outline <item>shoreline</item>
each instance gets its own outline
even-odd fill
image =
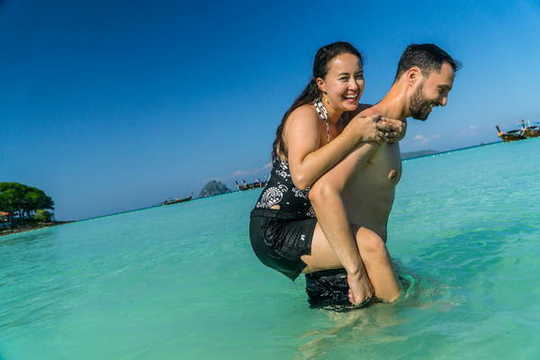
[[[36,225],[32,225],[22,226],[18,228],[10,229],[0,230],[0,237],[8,235],[10,235],[18,233],[26,232],[43,228],[56,226],[74,222],[75,221],[59,221],[57,222],[45,223]]]

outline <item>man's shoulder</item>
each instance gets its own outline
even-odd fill
[[[344,113],[342,118],[343,120],[345,125],[347,125],[350,121],[353,118],[357,115],[361,114],[368,109],[374,105],[371,104],[358,104],[358,108],[356,110]]]
[[[347,112],[343,114],[346,119],[349,120],[373,106],[374,105],[368,104],[358,104],[358,107],[353,111],[347,111]]]
[[[365,111],[373,106],[372,104],[359,104],[358,109],[358,113],[361,113]]]
[[[350,117],[351,118],[363,112],[373,106],[372,104],[363,104],[359,103],[358,106],[356,110],[352,111],[347,113]]]
[[[363,108],[359,111],[359,114],[363,116],[367,116],[378,115],[378,114],[376,110],[373,106],[372,104],[361,104],[359,105]]]

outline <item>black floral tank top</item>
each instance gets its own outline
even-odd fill
[[[269,179],[258,200],[251,214],[253,216],[268,216],[286,219],[297,219],[314,218],[315,214],[308,198],[309,188],[305,190],[300,190],[294,186],[287,161],[281,159],[277,156],[273,161],[273,165]]]
[[[289,168],[288,162],[275,156],[269,180],[262,192],[251,214],[253,216],[267,216],[286,219],[295,219],[316,218],[315,213],[308,198],[309,188],[305,190],[301,190],[295,187],[292,180]],[[312,102],[320,120],[325,124],[327,135],[327,141],[330,142],[330,134],[327,109],[319,98]]]

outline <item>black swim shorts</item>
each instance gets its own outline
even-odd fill
[[[352,305],[348,299],[349,288],[347,280],[347,272],[343,269],[334,269],[332,270],[327,270],[306,274],[306,292],[308,296],[308,302],[311,308],[321,308],[338,312],[344,312],[359,308],[366,305],[356,306]]]
[[[312,239],[317,220],[314,218],[300,219],[284,219],[273,217],[251,215],[250,224],[250,237],[252,246],[255,253],[262,263],[282,273],[294,281],[307,265],[301,260],[301,255],[310,255]]]
[[[374,297],[368,302],[357,305],[352,305],[348,299],[349,288],[347,280],[347,274],[345,269],[335,269],[333,270],[325,270],[312,273],[306,275],[306,292],[308,296],[308,302],[311,308],[320,308],[337,312],[345,312],[365,307],[380,301]],[[415,281],[413,277],[409,275],[399,275],[398,280],[402,289],[410,290]]]

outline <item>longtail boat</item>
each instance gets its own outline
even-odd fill
[[[503,142],[507,142],[521,140],[526,139],[526,138],[523,134],[523,133],[522,129],[516,130],[511,130],[507,132],[503,132],[498,125],[496,125],[497,133],[497,135],[501,138]]]
[[[257,188],[261,188],[265,186],[266,185],[266,181],[258,181],[251,183],[247,183],[241,184],[237,182],[236,181],[236,186],[237,184],[239,190],[243,191]]]
[[[540,135],[540,127],[535,125],[525,124],[525,120],[521,120],[522,126],[522,135],[526,137],[526,138],[535,137],[539,137]]]
[[[174,199],[166,200],[162,202],[162,205],[170,205],[180,203],[182,202],[186,202],[192,200],[192,196],[190,196],[185,198],[179,199]]]

